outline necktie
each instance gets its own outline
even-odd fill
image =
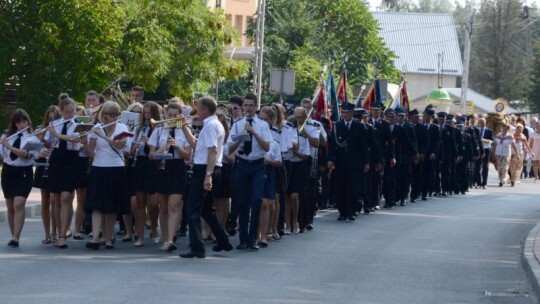
[[[244,142],[243,149],[243,151],[246,156],[249,155],[252,151],[252,143],[253,137],[252,139],[252,134],[250,134],[250,141],[248,141]],[[252,125],[253,119],[249,118],[246,120],[248,124],[249,123],[250,127]]]
[[[175,128],[173,128],[175,127],[171,128],[169,136],[174,139],[175,139]],[[173,154],[173,159],[174,157],[174,147],[172,146],[171,145],[168,152],[171,154]]]
[[[67,141],[63,140],[60,140],[59,147],[59,151],[60,149],[61,154],[64,154],[67,149]],[[65,121],[61,133],[61,135],[66,135],[67,133],[67,127],[69,123],[69,121]]]
[[[483,127],[482,129],[480,138],[482,139],[484,135],[485,130]]]
[[[22,133],[20,133],[14,142],[12,146],[14,148],[18,149],[20,148]],[[10,159],[13,161],[17,159],[18,157],[15,153],[11,152],[10,153]]]

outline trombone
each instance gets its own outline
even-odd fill
[[[183,120],[191,118],[191,119],[199,117],[197,116],[199,115],[196,115],[192,116],[183,116],[167,119],[156,121],[157,120],[151,118],[150,123],[153,129],[154,128],[158,125],[163,125],[163,127],[167,128],[171,128],[175,127],[178,128],[182,128],[184,124]],[[186,122],[185,125],[187,125],[192,124]]]

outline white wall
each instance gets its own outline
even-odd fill
[[[432,90],[436,89],[438,84],[438,80],[437,75],[419,74],[406,74],[407,85],[406,85],[410,100],[429,94]],[[457,76],[443,76],[443,87],[456,87]]]

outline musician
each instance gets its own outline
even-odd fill
[[[353,119],[354,104],[348,103],[343,103],[341,109],[341,115],[343,119],[335,124],[333,134],[329,138],[328,169],[335,167],[336,181],[336,191],[338,198],[339,221],[355,221],[354,213],[358,198],[358,179],[360,171],[367,173],[369,172],[370,160],[367,141],[368,135],[368,131],[363,124]]]
[[[409,114],[411,124],[414,130],[416,136],[418,149],[418,161],[413,165],[412,172],[411,187],[410,202],[413,203],[421,197],[427,197],[427,184],[424,183],[423,177],[424,165],[425,161],[428,157],[429,139],[428,127],[420,122],[420,114],[417,109],[413,109]]]
[[[160,160],[160,166],[156,176],[155,185],[155,189],[158,197],[160,208],[160,226],[164,242],[161,250],[170,252],[178,249],[175,243],[176,237],[176,232],[179,226],[181,216],[182,204],[182,197],[184,193],[186,185],[187,173],[185,161],[191,159],[191,149],[181,129],[177,126],[177,122],[173,120],[173,123],[157,128],[152,134],[149,140],[150,154],[150,159],[155,159],[156,152],[162,153],[168,153],[172,155],[172,159]],[[170,103],[167,108],[166,113],[166,119],[173,119],[182,114],[182,107],[177,103]]]
[[[49,162],[49,187],[53,197],[53,203],[57,204],[55,211],[56,222],[60,229],[58,242],[54,243],[56,247],[64,249],[68,247],[66,240],[66,234],[69,228],[70,219],[73,213],[73,207],[74,191],[77,185],[77,170],[76,170],[80,146],[79,141],[72,141],[79,135],[74,132],[77,123],[75,120],[76,102],[64,93],[59,96],[59,106],[62,112],[62,118],[55,121],[48,127],[44,140],[54,148],[51,154]]]
[[[9,228],[12,236],[7,245],[13,248],[19,247],[19,242],[25,219],[25,204],[32,187],[33,174],[34,156],[31,151],[23,150],[32,132],[32,123],[28,114],[22,109],[16,109],[11,116],[7,132],[1,139],[1,151],[3,158],[3,165],[1,175],[1,184],[6,202]]]
[[[355,113],[358,117],[359,122],[363,124],[367,130],[368,135],[367,139],[370,158],[370,171],[366,174],[360,171],[361,177],[365,184],[364,189],[359,194],[363,195],[363,205],[359,207],[363,209],[364,214],[370,214],[370,212],[374,210],[375,206],[373,199],[375,195],[371,192],[375,189],[372,184],[373,180],[372,176],[376,174],[382,174],[382,159],[385,157],[381,154],[380,147],[380,139],[376,128],[369,123],[369,114],[367,110],[362,108],[355,108]]]
[[[185,122],[182,128],[184,135],[191,147],[195,150],[194,157],[193,175],[189,192],[189,196],[187,204],[189,227],[190,251],[179,255],[183,258],[204,258],[206,255],[204,243],[201,230],[201,217],[207,222],[216,238],[217,244],[211,249],[217,252],[224,251],[229,251],[233,249],[225,232],[219,224],[212,206],[212,194],[214,177],[219,177],[221,170],[223,154],[223,145],[225,141],[225,131],[222,124],[217,119],[216,113],[217,103],[211,97],[203,97],[198,100],[197,105],[197,114],[204,124],[198,138],[194,137]]]
[[[35,162],[37,167],[36,168],[34,176],[33,187],[40,189],[41,199],[41,213],[43,225],[44,225],[45,237],[42,241],[42,244],[49,244],[57,241],[57,224],[54,215],[54,211],[50,208],[55,208],[55,204],[50,203],[52,198],[49,191],[48,162],[50,151],[49,147],[43,147],[41,150],[39,155]],[[60,108],[55,105],[50,105],[45,113],[41,124],[38,128],[38,130],[44,130],[53,121],[60,118],[61,116]],[[43,141],[46,132],[41,132],[35,136],[39,141]],[[37,166],[38,163],[43,164],[43,166]]]
[[[220,181],[214,181],[214,205],[217,218],[220,225],[225,230],[229,218],[230,202],[232,194],[233,165],[235,161],[235,157],[234,153],[229,153],[229,143],[226,139],[223,149],[223,155],[220,179]],[[228,139],[229,133],[229,124],[230,120],[223,108],[218,105],[216,115],[220,123],[222,124],[225,131],[225,138]]]
[[[395,109],[396,117],[396,124],[394,125],[393,132],[395,143],[397,159],[397,164],[396,166],[398,169],[396,177],[397,179],[397,185],[396,201],[399,200],[401,206],[406,205],[410,189],[410,182],[412,174],[412,166],[418,164],[418,145],[415,132],[412,126],[407,122],[405,122],[405,112],[399,107]]]
[[[299,136],[298,127],[299,129],[299,120],[294,116],[290,116],[286,124],[286,130],[288,130],[292,146],[285,155],[283,154],[282,159],[285,164],[287,175],[287,189],[284,210],[284,220],[287,231],[284,225],[284,234],[298,233],[298,225],[299,194],[305,186],[306,176],[305,167],[302,161],[309,156],[309,143],[306,137]],[[306,110],[302,108],[298,108],[298,111],[302,112],[301,109]]]
[[[313,119],[314,114],[312,101],[308,98],[304,98],[301,102],[301,106],[305,109],[307,113],[310,113],[306,123],[304,124],[304,128],[307,134],[319,134],[315,137],[309,137],[310,151],[310,156],[307,161],[306,165],[309,169],[309,179],[307,191],[300,193],[299,226],[301,234],[305,230],[309,231],[313,229],[313,221],[318,201],[318,152],[319,146],[326,146],[327,138],[326,132],[320,122]]]
[[[264,159],[265,154],[269,149],[272,138],[269,125],[265,122],[259,119],[255,114],[258,103],[257,95],[249,93],[244,96],[243,107],[246,116],[232,126],[230,137],[230,151],[236,151],[237,162],[235,168],[235,178],[234,183],[239,219],[239,229],[240,243],[237,249],[243,250],[248,249],[252,251],[258,251],[259,248],[256,243],[258,230],[260,208],[264,186],[264,174],[265,170]],[[249,140],[243,142],[240,148],[240,141],[234,138],[243,133],[249,134]]]
[[[138,102],[144,105],[146,102],[143,100],[144,96],[144,88],[141,86],[134,86],[131,91],[131,103],[133,103]]]
[[[490,159],[491,142],[494,140],[493,135],[493,131],[486,127],[486,121],[483,117],[478,120],[478,126],[480,134],[480,137],[482,141],[482,148],[484,152],[479,163],[476,165],[481,168],[480,180],[478,186],[484,189],[486,188],[488,176]]]
[[[394,142],[388,121],[384,120],[382,116],[381,104],[376,104],[371,107],[371,118],[369,122],[376,130],[379,141],[379,150],[381,154],[381,165],[382,167],[380,171],[372,170],[372,179],[371,183],[372,187],[371,191],[372,195],[370,200],[373,206],[372,210],[379,210],[380,202],[383,192],[383,185],[386,194],[386,189],[395,189],[395,185],[390,177],[391,168],[395,166],[396,162],[394,146]]]
[[[86,248],[97,250],[100,246],[98,240],[103,219],[103,234],[106,249],[113,249],[112,239],[113,227],[117,214],[130,214],[128,179],[125,166],[123,150],[126,144],[126,138],[117,136],[128,131],[128,126],[117,122],[121,111],[119,104],[107,100],[102,106],[98,116],[100,123],[93,128],[93,133],[89,135],[86,151],[90,157],[93,157],[92,167],[90,173],[84,209],[88,212],[92,212],[92,240],[86,243]]]
[[[400,151],[402,150],[403,140],[402,132],[399,126],[398,127],[399,130],[393,131],[396,127],[395,118],[395,113],[393,109],[389,108],[385,110],[385,119],[388,125],[388,128],[393,145],[393,152],[395,156],[394,160],[396,161],[393,165],[390,159],[390,166],[385,167],[384,176],[383,189],[382,189],[385,200],[384,208],[389,209],[395,206],[396,202],[396,196],[398,187],[397,182],[397,177],[399,170],[398,166],[399,162],[398,161],[400,157]],[[401,140],[398,142],[396,141],[396,137]]]
[[[238,219],[238,214],[237,201],[234,189],[234,165],[233,163],[232,184],[232,192],[230,212],[227,227],[227,232],[232,236],[236,234],[236,230]],[[229,103],[232,113],[229,122],[229,129],[231,129],[236,122],[240,121],[243,117],[243,107],[242,109],[243,101],[243,97],[236,95],[234,95],[229,98]]]

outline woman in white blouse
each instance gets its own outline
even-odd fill
[[[121,109],[118,104],[108,101],[102,105],[98,118],[101,123],[94,127],[87,146],[87,154],[94,157],[90,173],[85,203],[85,210],[92,213],[92,240],[86,244],[86,248],[97,250],[100,246],[98,240],[103,219],[103,233],[106,249],[113,249],[112,239],[113,227],[117,214],[130,214],[130,203],[127,183],[128,179],[125,166],[123,150],[126,144],[126,138],[120,138],[121,134],[128,131],[128,127],[118,122],[114,123],[119,118]]]
[[[164,242],[161,249],[170,252],[178,249],[175,243],[176,237],[176,232],[179,226],[182,208],[182,197],[186,189],[187,177],[187,172],[185,160],[189,160],[191,156],[191,149],[187,141],[181,128],[176,128],[176,125],[172,127],[161,127],[156,129],[152,134],[148,142],[150,148],[149,159],[156,159],[156,153],[170,153],[173,159],[163,160],[159,160],[159,169],[156,176],[155,183],[155,190],[158,195],[158,199],[160,207],[160,225]],[[182,108],[180,104],[172,102],[167,105],[166,116],[169,120],[182,114]]]
[[[1,150],[3,158],[3,166],[1,176],[1,184],[6,202],[8,214],[8,223],[12,237],[7,246],[15,248],[19,246],[19,242],[25,219],[25,204],[32,187],[34,156],[28,151],[22,150],[27,142],[32,131],[31,125],[31,121],[27,113],[21,109],[16,109],[11,117],[9,126],[6,134],[1,139]]]
[[[508,132],[510,127],[508,124],[502,124],[502,131],[496,136],[495,141],[496,142],[495,155],[499,177],[499,188],[506,182],[507,178],[507,174],[509,169],[509,165],[511,157],[511,146],[514,142],[514,136]]]

